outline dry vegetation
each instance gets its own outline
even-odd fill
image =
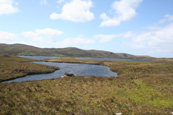
[[[11,79],[13,79],[18,77],[22,77],[30,74],[34,74],[47,73],[53,72],[58,69],[57,67],[53,67],[41,65],[38,64],[28,63],[30,61],[35,61],[33,60],[24,58],[20,58],[15,56],[5,55],[0,55],[0,82]]]
[[[105,65],[111,68],[111,70],[118,72],[118,77],[114,78],[112,77],[85,77],[61,78],[53,79],[49,80],[35,81],[16,83],[0,83],[0,114],[15,114],[19,115],[28,114],[48,114],[57,115],[61,114],[78,115],[94,114],[102,115],[114,115],[117,113],[124,113],[121,115],[171,115],[171,112],[173,112],[173,61],[165,60],[161,60],[150,62],[134,62],[112,61],[105,61],[79,60],[71,58],[63,58],[59,59],[47,60],[45,61],[80,63],[96,64]],[[9,73],[8,75],[14,75]]]

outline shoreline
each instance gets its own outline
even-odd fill
[[[46,72],[38,73],[40,72],[36,73],[31,73],[21,76],[19,76],[17,77],[4,80],[1,80],[0,83],[4,83],[5,82],[6,83],[8,81],[13,80],[24,77],[28,75],[33,75],[42,74],[46,74],[53,73],[58,70],[60,69],[55,69],[54,71],[50,72]]]

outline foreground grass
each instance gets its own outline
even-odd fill
[[[31,74],[48,73],[53,72],[57,69],[58,69],[57,67],[53,67],[36,64],[31,63],[27,63],[34,60],[29,59],[21,58],[15,56],[5,55],[0,55],[0,82],[7,80],[12,79],[19,77],[21,77]]]
[[[59,59],[49,60],[46,61],[80,63],[97,64],[109,66],[112,70],[118,72],[118,77],[114,78],[108,77],[84,77],[62,78],[48,80],[36,81],[17,83],[0,83],[0,114],[15,114],[19,115],[28,114],[63,114],[61,115],[68,114],[84,115],[87,114],[96,114],[113,115],[117,113],[123,113],[123,115],[171,115],[171,112],[173,112],[173,62],[168,60],[160,61],[162,60],[151,62],[132,62],[110,61],[105,61],[79,60],[71,58],[63,58]]]

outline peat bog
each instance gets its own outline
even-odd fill
[[[71,77],[37,81],[33,81],[14,83],[0,83],[0,114],[16,114],[20,115],[25,114],[54,114],[52,115],[60,114],[64,115],[65,114],[73,115],[84,114],[102,114],[113,115],[117,113],[121,113],[125,115],[141,114],[146,115],[156,115],[163,114],[170,115],[173,110],[173,60],[158,60],[150,62],[142,62],[120,61],[102,61],[68,58],[61,58],[59,59],[48,59],[43,61],[57,62],[80,63],[92,64],[108,66],[113,71],[118,73],[118,77],[96,77],[92,76],[86,77]],[[26,59],[13,56],[5,55],[1,55],[0,65],[0,79],[3,80],[14,78],[27,74],[34,73],[40,73],[49,72],[53,71],[58,68],[29,63],[30,59]]]

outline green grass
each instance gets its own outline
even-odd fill
[[[55,79],[36,81],[32,81],[17,83],[0,83],[0,114],[12,114],[16,115],[31,114],[48,114],[57,115],[61,114],[78,115],[83,115],[87,114],[94,115],[96,114],[101,115],[114,115],[117,113],[123,113],[123,115],[171,115],[171,112],[173,112],[173,61],[166,60],[162,60],[150,62],[133,62],[111,61],[101,61],[83,60],[79,60],[71,58],[63,58],[59,59],[47,60],[48,61],[61,62],[97,64],[101,65],[105,65],[111,68],[111,70],[118,72],[118,77],[85,77],[87,76],[79,77],[59,78]]]
[[[146,105],[149,105],[161,107],[161,106],[168,107],[173,107],[173,102],[172,104],[173,98],[173,96],[169,96],[165,98],[165,95],[151,87],[147,85],[143,82],[140,80],[134,80],[134,81],[138,86],[138,88],[131,90],[126,93],[127,97],[130,97],[131,100],[136,102],[139,103]]]
[[[30,52],[22,52],[17,55],[21,56],[35,56],[37,54]]]

